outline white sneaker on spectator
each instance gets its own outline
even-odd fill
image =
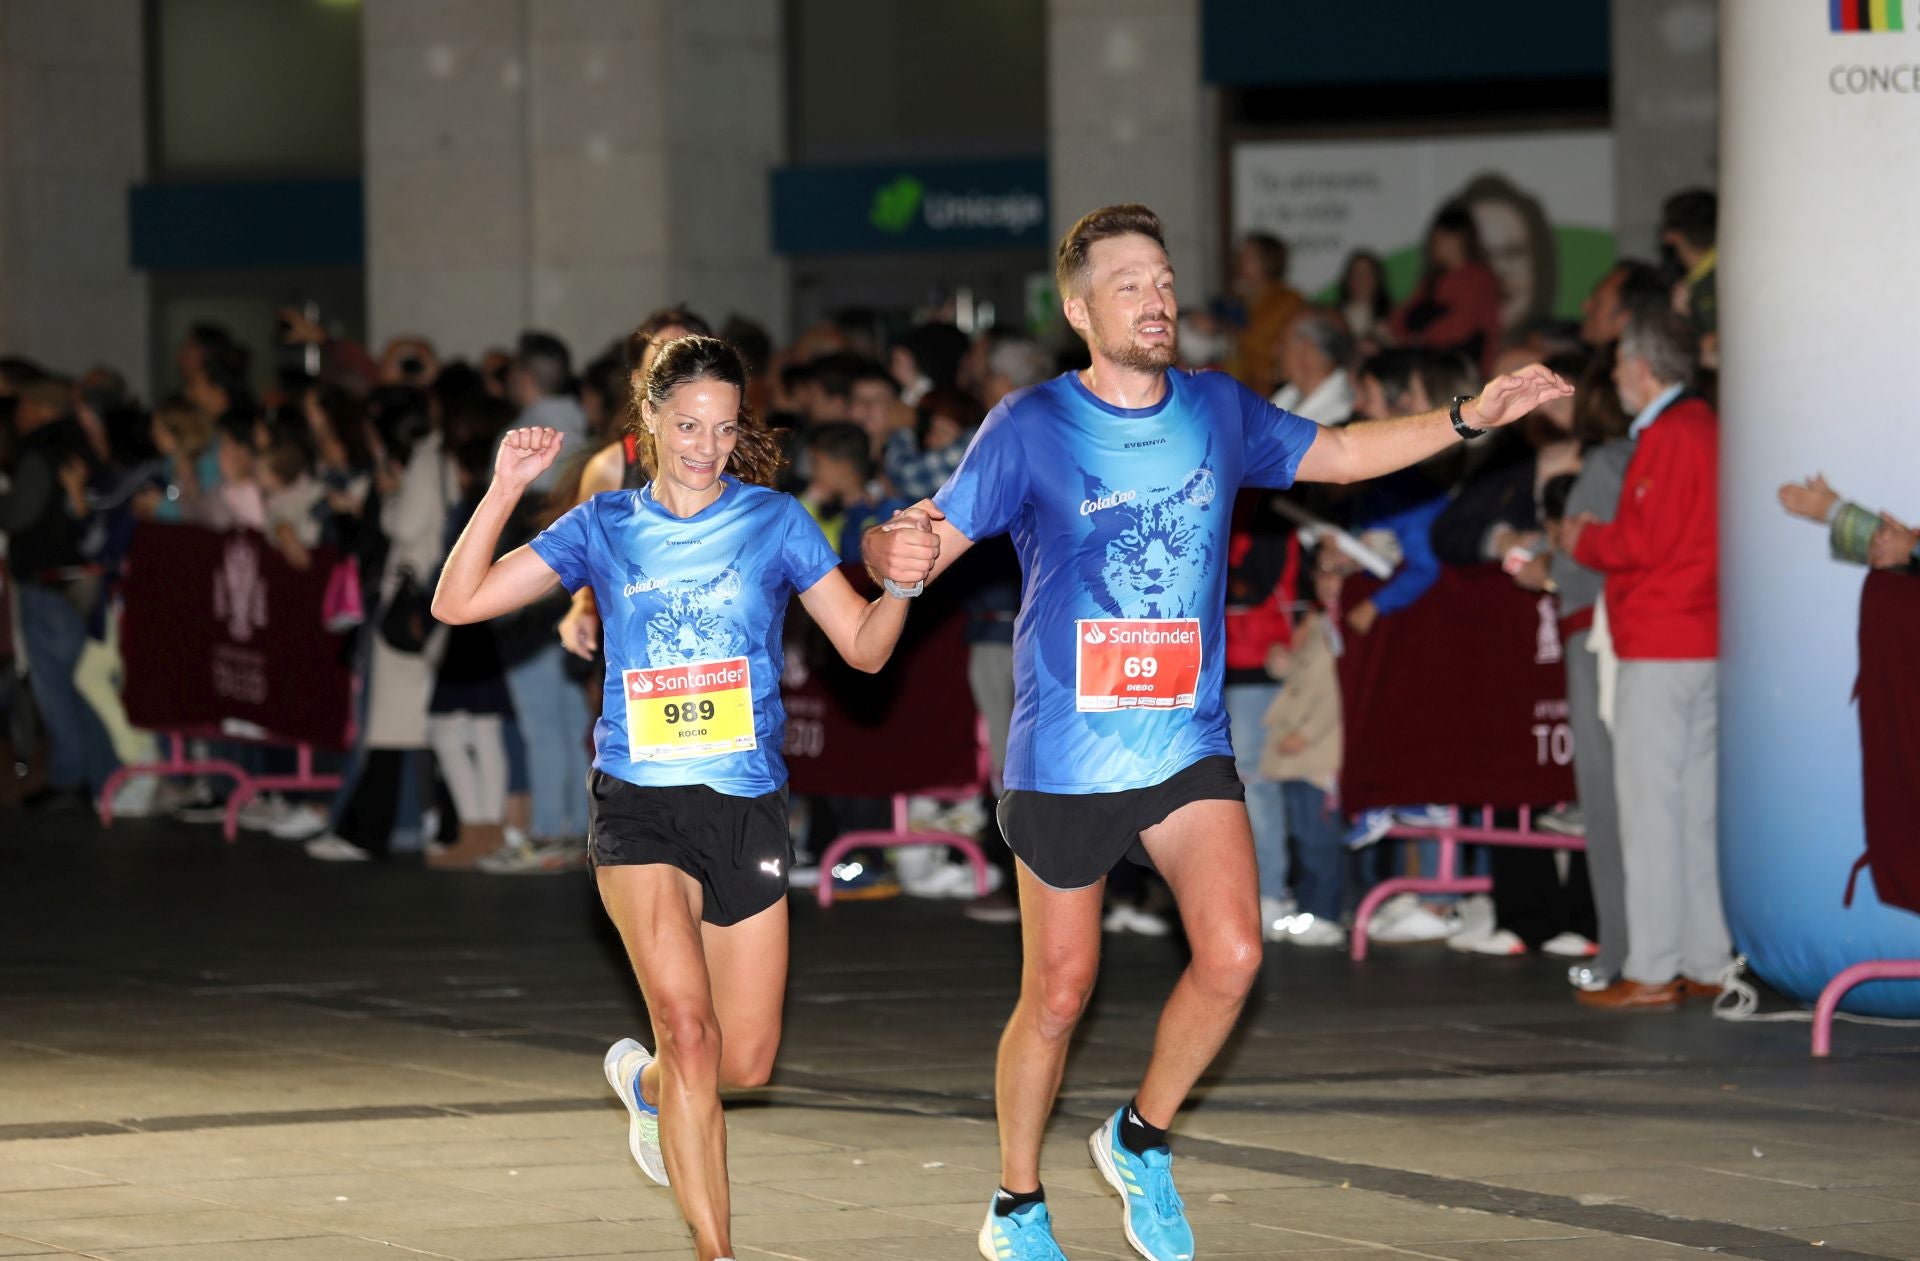
[[[1560,957],[1576,959],[1591,958],[1598,954],[1598,945],[1584,936],[1567,930],[1544,942],[1540,947],[1543,952]]]
[[[223,822],[225,815],[225,802],[206,780],[196,780],[177,796],[170,807],[174,817],[182,822],[198,824]]]
[[[521,837],[519,844],[509,845],[476,861],[476,868],[485,874],[500,875],[557,875],[575,869],[584,855],[584,848],[577,843],[563,840],[537,843],[527,840],[524,832],[517,829],[508,829]]]
[[[1568,836],[1585,836],[1583,813],[1578,803],[1572,803],[1560,809],[1541,813],[1535,820],[1536,827],[1540,830]]]
[[[285,818],[291,808],[288,802],[279,793],[267,793],[254,797],[242,806],[237,815],[237,823],[241,829],[251,831],[271,831],[275,825]]]
[[[1379,909],[1369,926],[1369,938],[1383,944],[1419,944],[1446,940],[1455,930],[1448,920],[1420,902],[1417,895],[1409,893],[1396,896]]]
[[[1525,944],[1512,930],[1498,929],[1488,934],[1464,939],[1449,939],[1449,948],[1462,952],[1495,956],[1523,956],[1529,952]]]
[[[1271,942],[1283,940],[1289,930],[1290,924],[1298,908],[1295,899],[1261,896],[1260,909],[1262,935],[1265,940]]]
[[[1392,812],[1394,819],[1401,824],[1414,827],[1444,827],[1456,823],[1457,817],[1452,807],[1435,804],[1395,808]]]
[[[1337,922],[1319,918],[1307,912],[1292,916],[1288,927],[1280,939],[1294,945],[1309,948],[1341,948],[1347,944],[1347,933]]]
[[[1111,933],[1127,932],[1150,937],[1165,937],[1171,932],[1170,926],[1164,918],[1152,912],[1126,904],[1118,904],[1107,913],[1102,922],[1103,931]]]
[[[267,829],[276,838],[286,840],[304,840],[312,838],[326,831],[329,823],[329,814],[320,807],[310,803],[299,803],[290,807],[282,817]]]
[[[129,819],[154,817],[162,812],[160,797],[161,778],[154,775],[136,775],[125,780],[115,794],[112,806],[115,817]]]
[[[895,876],[903,893],[909,896],[935,898],[947,896],[943,888],[946,857],[943,847],[926,845],[892,846],[888,855]],[[928,799],[913,799],[924,802]]]
[[[369,852],[339,836],[330,833],[304,843],[304,848],[309,857],[320,861],[339,862],[366,862],[372,857]]]
[[[1494,906],[1490,896],[1482,894],[1469,896],[1457,908],[1458,926],[1448,940],[1449,948],[1464,952],[1476,950],[1476,944],[1492,936],[1497,928]]]

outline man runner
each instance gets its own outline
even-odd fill
[[[1175,895],[1193,956],[1164,1008],[1143,1083],[1090,1137],[1094,1165],[1121,1197],[1127,1241],[1149,1261],[1190,1261],[1195,1243],[1172,1177],[1167,1127],[1234,1025],[1262,961],[1255,858],[1222,700],[1223,614],[1231,509],[1240,486],[1283,488],[1298,480],[1347,483],[1384,475],[1520,417],[1573,387],[1539,365],[1504,376],[1446,410],[1328,430],[1281,410],[1220,373],[1175,370],[1177,304],[1160,219],[1143,205],[1117,205],[1090,212],[1060,242],[1056,276],[1066,318],[1091,351],[1091,367],[1012,394],[988,417],[950,481],[932,498],[862,536],[867,563],[903,582],[939,574],[978,539],[1011,532],[1027,582],[1015,640],[1016,699],[1000,825],[1017,858],[1024,942],[1021,995],[1001,1041],[996,1078],[1002,1181],[978,1240],[988,1261],[1059,1261],[1038,1170],[1044,1129],[1061,1081],[1068,1045],[1097,977],[1103,879],[1123,856],[1152,861]]]

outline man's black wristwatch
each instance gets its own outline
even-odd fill
[[[1469,441],[1483,436],[1490,431],[1483,428],[1476,428],[1465,423],[1461,413],[1462,405],[1477,396],[1471,395],[1455,395],[1452,400],[1449,413],[1453,429],[1463,438]]]

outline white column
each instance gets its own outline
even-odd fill
[[[146,280],[129,265],[128,193],[146,172],[144,25],[141,0],[0,0],[0,225],[0,349],[35,359],[60,372],[77,374],[98,363],[117,369],[143,394],[147,388],[150,312]]]
[[[1084,213],[1107,204],[1136,201],[1154,208],[1166,225],[1168,250],[1190,301],[1201,299],[1220,285],[1218,186],[1214,93],[1201,82],[1200,0],[1048,0],[1049,173],[1054,235],[1058,238]]]
[[[1723,0],[1721,8],[1723,109],[1719,277],[1721,437],[1721,849],[1726,908],[1738,945],[1772,984],[1806,1000],[1845,965],[1875,957],[1920,957],[1920,918],[1880,906],[1865,875],[1852,909],[1840,906],[1849,870],[1864,848],[1860,740],[1851,696],[1858,668],[1856,630],[1863,571],[1830,560],[1824,531],[1783,514],[1774,488],[1820,470],[1848,497],[1910,521],[1920,514],[1920,481],[1913,476],[1912,289],[1920,258],[1910,205],[1920,173],[1920,98],[1910,93],[1915,33],[1833,33],[1827,4],[1768,4]],[[1854,991],[1860,1006],[1887,1014],[1920,1015],[1920,985]]]

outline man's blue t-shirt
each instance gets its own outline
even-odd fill
[[[570,591],[591,584],[598,604],[607,666],[594,765],[604,773],[641,786],[707,785],[722,793],[751,798],[778,790],[788,778],[782,752],[785,718],[779,686],[784,661],[782,630],[789,594],[810,589],[839,563],[806,508],[791,496],[725,476],[721,497],[691,518],[676,518],[654,498],[651,487],[595,494],[530,542]]]
[[[1078,795],[1158,785],[1204,756],[1232,754],[1223,702],[1224,594],[1232,504],[1241,485],[1287,488],[1320,427],[1274,406],[1221,373],[1170,371],[1164,399],[1150,408],[1126,409],[1101,401],[1072,372],[1010,396],[994,409],[935,502],[955,528],[972,541],[1011,532],[1025,574],[1025,594],[1015,627],[1015,706],[1004,779],[1009,788]]]

